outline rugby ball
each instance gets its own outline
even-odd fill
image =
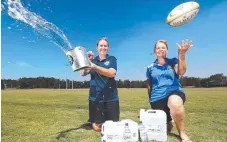
[[[179,5],[172,10],[167,17],[167,20],[166,21],[169,25],[174,26],[180,26],[185,24],[192,20],[197,15],[199,11],[199,4],[197,2],[191,1],[190,2],[186,2]]]

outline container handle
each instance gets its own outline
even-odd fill
[[[154,110],[148,110],[148,113],[156,113],[156,111]]]

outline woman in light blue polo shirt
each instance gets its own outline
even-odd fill
[[[185,54],[190,47],[192,46],[192,42],[187,40],[183,41],[181,45],[177,44],[178,50],[178,58],[168,58],[166,57],[168,50],[168,43],[164,40],[158,40],[154,47],[154,52],[157,58],[152,64],[148,66],[146,75],[147,79],[147,85],[150,102],[152,109],[157,109],[166,111],[167,117],[167,127],[169,132],[173,127],[172,122],[172,118],[173,118],[181,138],[182,142],[191,142],[185,131],[184,122],[184,107],[183,105],[186,99],[185,94],[180,84],[179,79],[179,75],[183,75],[186,71],[186,67]]]

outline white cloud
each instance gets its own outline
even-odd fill
[[[17,65],[21,67],[27,67],[32,66],[27,63],[28,62],[21,61],[17,61],[16,64]]]

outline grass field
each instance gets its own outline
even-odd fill
[[[4,142],[31,142],[35,141],[44,142],[48,141],[63,142],[100,142],[100,134],[91,130],[82,129],[76,129],[88,120],[88,90],[58,90],[36,89],[31,90],[2,90],[2,105],[1,140]],[[227,142],[227,88],[221,88],[199,89],[194,88],[192,89],[185,89],[187,96],[187,102],[185,103],[186,115],[186,130],[193,141],[198,142]],[[131,119],[138,121],[139,108],[149,108],[146,89],[119,89],[120,103],[120,107],[121,111],[120,116],[121,119]],[[168,136],[168,142],[178,142],[179,140],[173,136]],[[172,132],[177,134],[175,127]]]

